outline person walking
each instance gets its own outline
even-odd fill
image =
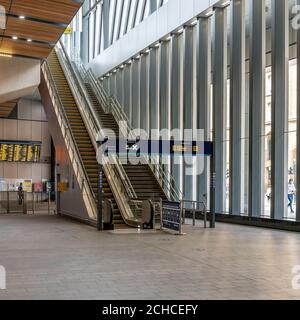
[[[288,189],[288,199],[289,203],[288,204],[288,208],[290,208],[292,214],[293,213],[294,213],[293,207],[295,191],[296,191],[293,179],[291,179],[289,180]]]
[[[23,203],[24,196],[23,185],[21,182],[18,188],[18,199],[19,205],[22,205]]]

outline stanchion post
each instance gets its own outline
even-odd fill
[[[193,226],[197,225],[196,224],[196,207],[195,209],[196,203],[194,202],[192,203],[193,215]]]
[[[212,155],[210,159],[210,201],[210,228],[215,228],[215,195],[216,179],[215,166],[214,155]]]
[[[9,191],[7,191],[7,214],[11,213],[10,212],[10,202],[9,195]]]
[[[32,213],[35,214],[35,209],[34,196],[34,192],[32,192]]]
[[[99,231],[103,231],[103,168],[101,164],[99,164],[98,167],[98,203],[97,222],[97,230]]]
[[[48,190],[48,213],[50,216],[50,193]]]

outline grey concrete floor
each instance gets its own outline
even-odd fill
[[[240,226],[217,224],[216,230],[204,229],[200,227],[184,226],[185,236],[176,236],[160,232],[145,234],[129,233],[114,234],[109,232],[99,233],[92,228],[66,219],[50,216],[0,215],[0,265],[5,267],[7,275],[7,290],[0,290],[0,299],[219,299],[300,299],[300,290],[292,289],[292,268],[296,265],[300,265],[300,234]]]

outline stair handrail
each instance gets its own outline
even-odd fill
[[[63,44],[59,43],[55,48],[58,58],[61,63],[69,84],[74,89],[72,90],[81,103],[80,108],[88,118],[87,122],[89,126],[92,124],[91,130],[95,141],[103,132],[100,121],[93,104],[88,97],[88,93],[85,87],[81,76],[71,62]],[[129,200],[133,198],[138,198],[125,171],[118,157],[110,155],[109,159],[104,158],[104,167],[108,170],[111,177],[118,179],[119,185],[114,189],[120,191],[120,184],[124,187],[122,192],[128,201],[128,207],[123,203],[125,208],[129,209],[131,211],[131,215],[134,216],[134,212],[135,208],[133,208]],[[126,223],[133,226],[137,226],[140,222],[136,219],[127,220],[124,216]]]
[[[88,111],[89,119],[93,124],[94,135],[96,138],[99,134],[103,136],[103,129],[100,121],[93,104],[88,97],[88,93],[83,83],[81,75],[77,71],[73,64],[72,64],[66,51],[62,43],[60,43],[58,47],[56,47],[57,52],[60,58],[62,58],[63,65],[65,62],[69,65],[65,67],[72,73],[72,75],[69,80],[75,80],[77,88],[79,88],[81,92],[81,99],[82,105],[87,106],[86,111]],[[115,164],[125,188],[128,193],[128,197],[133,198],[137,198],[136,194],[126,173],[124,169],[120,164],[118,157],[112,157],[109,159],[116,160],[112,162]],[[57,50],[59,47],[62,51]],[[60,54],[63,53],[63,56]]]
[[[56,106],[60,116],[60,119],[63,123],[63,127],[65,130],[65,134],[64,138],[66,141],[73,155],[73,161],[75,161],[78,172],[80,176],[81,182],[79,184],[82,190],[86,189],[90,205],[93,210],[94,218],[96,218],[95,206],[94,205],[96,196],[91,185],[81,156],[74,136],[71,130],[70,131],[70,126],[69,121],[65,112],[56,84],[54,80],[47,60],[44,60],[42,67],[43,72],[46,76],[46,80],[48,80],[50,85],[48,89],[49,89],[50,94],[52,90],[52,97],[55,101]],[[69,139],[67,139],[67,133]],[[84,187],[87,185],[87,188]]]
[[[78,55],[73,54],[72,58],[82,76],[91,85],[94,92],[99,101],[101,101],[104,106],[106,106],[106,112],[112,114],[115,118],[118,123],[123,122],[127,123],[127,127],[131,132],[133,129],[127,116],[119,102],[115,96],[108,96],[102,84],[95,76],[91,69],[86,70],[86,69],[82,61]],[[148,155],[148,163],[150,168],[160,184],[166,195],[170,197],[170,200],[177,201],[184,199],[184,196],[182,192],[178,187],[175,179],[172,175],[170,171],[163,168],[155,156]],[[125,131],[124,134],[128,134]]]

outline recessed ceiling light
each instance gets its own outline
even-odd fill
[[[18,40],[18,37],[17,36],[13,36],[12,39],[14,40]]]
[[[32,39],[27,39],[27,42],[32,42]]]
[[[5,57],[12,58],[12,55],[10,54],[4,53],[0,53],[0,57]]]
[[[20,14],[19,19],[23,19],[21,20],[25,19],[25,16],[21,15]]]

